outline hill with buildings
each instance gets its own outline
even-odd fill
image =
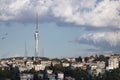
[[[67,58],[59,59],[57,58],[51,59],[44,57],[37,57],[34,61],[34,58],[32,57],[25,58],[21,57],[5,58],[0,60],[0,80],[119,80],[120,78],[120,55],[116,54],[108,56],[100,55],[86,57],[82,57],[80,56],[76,58]]]

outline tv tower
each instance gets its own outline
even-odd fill
[[[28,54],[27,49],[27,45],[25,40],[25,55],[24,59],[27,60],[27,52]]]
[[[37,56],[38,58],[39,48],[39,37],[38,24],[38,13],[36,16],[36,29],[34,37],[35,37],[35,55],[34,60],[36,60]]]

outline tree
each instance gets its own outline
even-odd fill
[[[103,55],[99,55],[99,61],[105,61],[105,56]]]
[[[42,57],[42,60],[47,61],[51,60],[50,59],[46,57]]]
[[[96,80],[120,80],[120,69],[112,69],[114,70],[105,71],[105,73],[101,75],[98,75],[96,78]]]
[[[53,58],[55,59],[52,59],[52,61],[60,62],[61,60],[57,58]]]
[[[62,65],[60,64],[56,64],[55,63],[54,68],[57,72],[58,69],[58,71],[62,71]]]
[[[90,57],[86,57],[84,58],[86,63],[87,61],[88,63],[89,58]]]
[[[99,61],[99,59],[98,55],[95,55],[95,60],[93,61]]]
[[[74,59],[78,62],[82,62],[82,57],[80,55],[79,57]]]
[[[0,80],[4,80],[8,79],[13,80],[20,80],[19,75],[17,73],[12,70],[0,70]]]

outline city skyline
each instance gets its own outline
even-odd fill
[[[25,54],[25,46],[24,44],[26,40],[27,48],[27,55],[32,56],[34,56],[35,50],[35,44],[34,33],[36,29],[36,13],[38,13],[39,17],[38,15],[39,21],[38,20],[39,27],[39,52],[38,56],[42,57],[59,58],[68,57],[87,56],[91,55],[102,54],[107,55],[115,53],[120,53],[120,30],[120,1],[118,0],[90,0],[89,2],[86,0],[65,0],[67,1],[61,0],[29,0],[15,0],[17,1],[9,0],[1,0],[0,3],[0,54],[0,58],[11,57],[15,57],[24,56]]]

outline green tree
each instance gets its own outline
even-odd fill
[[[105,61],[106,59],[104,55],[99,55],[99,61]]]
[[[76,62],[82,62],[82,57],[80,56],[77,58],[75,58]]]
[[[58,69],[58,71],[62,71],[62,65],[60,64],[56,64],[55,63],[54,68],[57,72]]]
[[[86,63],[87,61],[88,63],[89,58],[90,57],[86,57],[84,58]]]
[[[20,80],[18,73],[17,73],[12,70],[0,70],[0,80],[4,80],[8,79],[15,80]]]
[[[61,62],[61,60],[57,58],[53,58],[55,59],[52,59],[52,61]]]

